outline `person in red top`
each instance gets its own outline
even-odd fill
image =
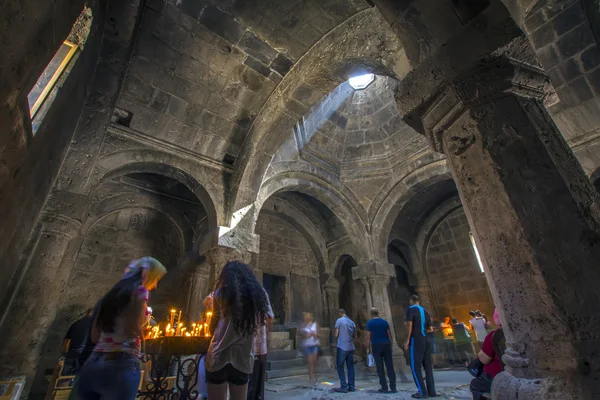
[[[481,375],[472,380],[470,384],[470,389],[473,396],[473,400],[481,400],[484,393],[490,393],[493,379],[504,369],[501,359],[502,354],[497,354],[501,349],[498,343],[503,336],[502,328],[497,310],[494,310],[494,321],[498,327],[497,329],[487,335],[484,340],[481,351],[477,354],[479,359],[484,366]]]

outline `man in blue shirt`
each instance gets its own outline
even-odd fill
[[[381,387],[378,391],[384,393],[388,393],[388,386],[384,370],[384,362],[390,382],[389,386],[392,393],[396,393],[396,378],[393,363],[391,344],[392,340],[390,326],[388,322],[379,316],[379,312],[376,308],[372,308],[370,312],[372,319],[368,322],[366,327],[367,333],[367,337],[369,344],[369,352],[374,356],[378,376]]]
[[[340,393],[355,392],[355,374],[353,360],[354,352],[355,348],[354,343],[354,338],[356,331],[356,327],[353,321],[348,318],[344,309],[340,309],[339,314],[340,318],[336,321],[335,328],[335,336],[337,339],[336,364],[341,387],[333,390]],[[347,384],[344,369],[344,363],[346,364],[348,371],[348,382]]]
[[[406,315],[407,339],[405,346],[405,350],[410,350],[410,358],[413,377],[417,386],[418,392],[412,395],[413,398],[437,397],[434,381],[431,358],[428,339],[427,332],[431,330],[431,320],[429,314],[419,305],[420,300],[418,295],[412,295],[409,300],[410,306],[407,310]],[[425,369],[427,390],[426,392],[421,369],[422,365]]]

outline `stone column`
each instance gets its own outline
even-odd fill
[[[420,274],[416,275],[416,282],[415,289],[420,298],[420,302],[422,306],[426,309],[432,318],[437,314],[437,311],[433,299],[432,289],[429,283],[429,281],[424,272]]]
[[[380,316],[388,321],[390,325],[392,340],[392,349],[395,368],[398,372],[399,378],[403,382],[407,381],[406,374],[408,369],[404,355],[404,351],[401,349],[396,341],[395,328],[394,328],[388,289],[390,278],[395,277],[395,270],[393,264],[374,261],[370,261],[353,268],[353,279],[366,279],[370,288],[371,306],[376,308],[380,311]]]
[[[359,279],[360,282],[363,286],[365,290],[365,293],[367,305],[368,309],[367,314],[371,311],[368,311],[373,307],[373,303],[371,291],[371,288],[367,279],[367,278],[363,277]]]
[[[394,353],[402,353],[400,350],[395,338],[396,338],[389,296],[388,287],[390,280],[390,276],[380,275],[377,275],[366,278],[371,289],[372,301],[372,306],[378,309],[380,316],[388,321],[390,326],[392,338],[394,338],[394,342],[392,346]]]
[[[209,276],[210,288],[212,289],[216,280],[225,264],[230,261],[236,260],[240,260],[246,263],[250,263],[251,256],[250,252],[233,248],[221,246],[217,246],[210,249],[205,252],[206,260],[210,268]]]
[[[340,286],[338,282],[332,279],[324,286],[325,297],[326,299],[326,307],[329,325],[332,334],[330,340],[333,340],[333,334],[336,321],[338,317],[339,304]]]
[[[204,299],[210,292],[210,265],[205,262],[200,264],[195,265],[189,273],[185,288],[184,310],[186,310],[186,320],[191,322],[199,320],[202,313],[204,311],[202,303]]]
[[[540,101],[547,88],[547,79],[538,70],[506,58],[490,59],[437,92],[437,97],[426,102],[430,108],[420,111],[424,127],[434,148],[445,153],[485,266],[485,273],[496,304],[500,310],[508,347],[504,360],[507,364],[506,371],[494,379],[493,399],[583,399],[600,398],[600,307],[598,287],[600,280],[600,216],[598,205],[600,200],[570,149]]]
[[[62,313],[60,301],[69,280],[75,257],[81,244],[79,233],[81,224],[66,216],[43,213],[40,219],[41,228],[32,237],[33,248],[28,259],[23,264],[22,274],[5,314],[1,320],[2,340],[0,344],[0,376],[25,375],[27,380],[24,393],[28,393],[31,386],[47,388],[43,373],[45,369],[55,367],[60,354],[59,347],[65,331],[59,333],[56,327],[62,324],[65,317]]]

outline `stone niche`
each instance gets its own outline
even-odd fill
[[[439,223],[433,232],[426,248],[426,264],[430,279],[432,291],[437,305],[437,313],[436,317],[440,319],[447,315],[465,322],[469,320],[469,311],[478,309],[488,316],[492,315],[494,307],[485,276],[478,264],[469,234],[470,230],[467,219],[461,207],[448,215]]]
[[[317,260],[308,239],[292,224],[275,215],[263,213],[259,216],[256,227],[256,231],[260,236],[260,251],[257,257],[257,264],[259,269],[263,274],[263,281],[267,284],[266,289],[273,301],[280,298],[281,285],[284,290],[284,304],[273,305],[285,308],[281,313],[286,317],[279,323],[296,326],[303,321],[302,312],[312,312],[319,323],[323,325],[323,309]],[[268,281],[280,282],[274,288]],[[265,276],[269,277],[265,282]]]

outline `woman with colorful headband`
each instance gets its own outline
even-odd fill
[[[148,320],[147,304],[150,291],[154,290],[167,271],[159,261],[149,256],[131,262],[128,272],[101,300],[97,316],[92,329],[92,341],[97,343],[94,351],[84,366],[79,377],[78,388],[79,398],[85,400],[132,400],[136,398],[141,375],[139,362],[143,328]]]

